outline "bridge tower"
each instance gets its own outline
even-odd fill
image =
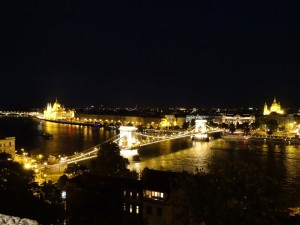
[[[136,139],[136,134],[137,128],[132,126],[120,126],[119,131],[120,129],[120,138],[119,143],[118,143],[121,149],[130,149],[135,147],[139,144],[138,143]]]
[[[206,126],[207,120],[195,120],[195,132],[197,133],[201,133],[203,134],[207,132],[207,130]]]

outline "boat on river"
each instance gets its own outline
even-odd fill
[[[45,132],[41,132],[43,133],[40,133],[40,137],[41,136],[47,139],[53,139],[53,134]]]
[[[296,144],[296,145],[300,144],[300,140],[298,136],[293,137],[279,136],[264,136],[254,135],[249,138],[250,141],[256,141],[271,142],[287,144]]]
[[[226,140],[233,141],[243,141],[248,139],[252,137],[247,135],[242,135],[228,134],[229,135],[224,135],[222,138]]]

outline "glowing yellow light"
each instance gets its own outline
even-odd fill
[[[31,168],[31,164],[30,163],[26,163],[25,165],[24,163],[24,168],[26,169],[30,169]]]

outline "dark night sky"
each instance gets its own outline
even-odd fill
[[[0,107],[45,107],[47,102],[53,102],[57,98],[65,107],[78,107],[92,105],[99,105],[139,107],[154,106],[217,107],[234,107],[247,106],[262,107],[264,102],[271,103],[274,96],[280,101],[283,107],[300,107],[300,66],[299,62],[300,38],[300,3],[285,1],[261,1],[161,0],[53,0],[49,1],[33,0],[20,1],[2,0],[0,4],[1,46],[1,64],[0,68],[1,84]]]

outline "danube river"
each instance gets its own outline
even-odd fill
[[[208,142],[192,141],[189,137],[177,140],[167,141],[143,147],[139,149],[140,161],[136,162],[130,160],[129,168],[139,171],[146,167],[154,169],[177,171],[184,171],[194,172],[197,170],[202,170],[208,172],[210,165],[227,163],[231,161],[240,161],[256,166],[266,171],[283,185],[285,191],[294,197],[295,203],[300,205],[300,146],[296,145],[288,145],[272,143],[241,141],[226,141],[223,139],[219,139]],[[50,155],[56,156],[61,155],[67,156],[72,154],[94,146],[116,135],[116,131],[106,131],[102,128],[93,128],[85,126],[61,124],[51,122],[41,121],[27,117],[0,117],[0,136],[16,136],[16,151],[23,149],[33,156],[43,154],[46,158]],[[45,132],[53,134],[53,139],[47,139],[39,134]]]

